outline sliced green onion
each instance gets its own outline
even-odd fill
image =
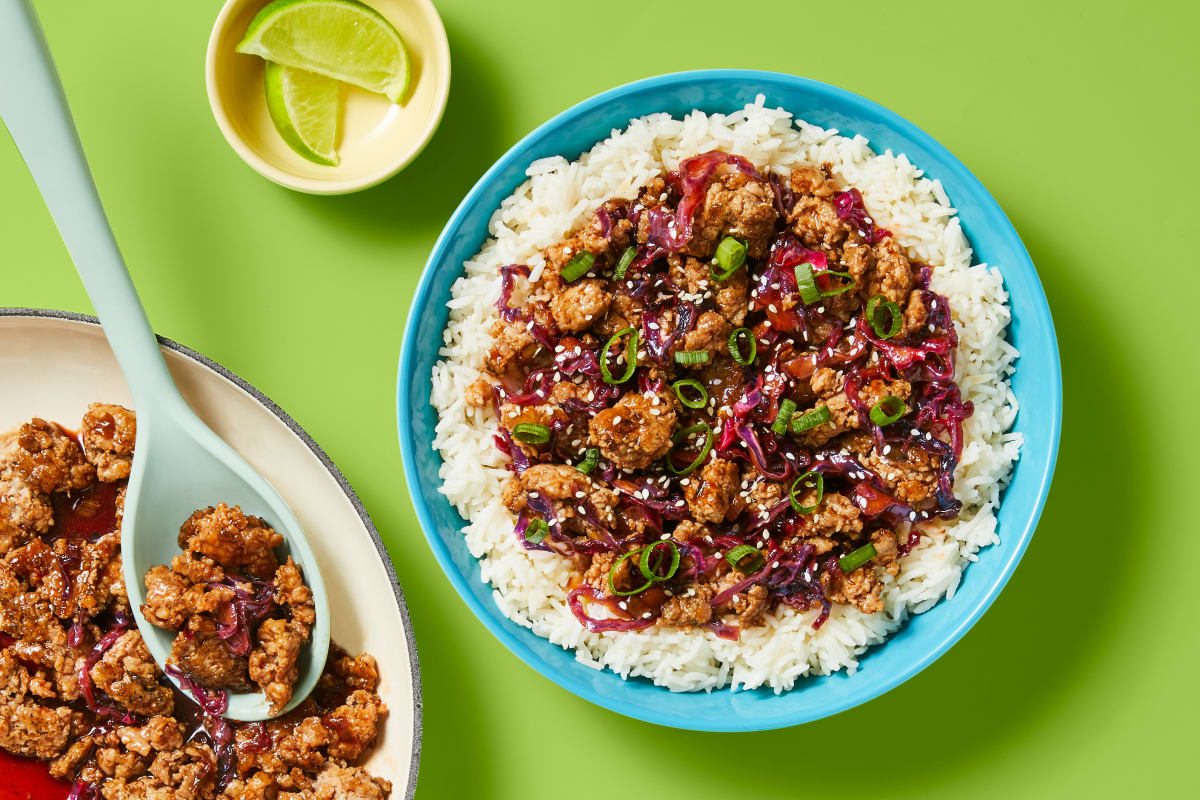
[[[513,428],[512,433],[513,437],[525,443],[532,444],[539,444],[548,442],[550,438],[550,428],[544,425],[532,423],[519,423]]]
[[[692,409],[699,409],[704,407],[708,401],[708,393],[702,384],[698,381],[694,379],[681,379],[676,381],[672,384],[672,388],[681,404]],[[696,393],[696,396],[689,399],[684,393],[684,389],[689,389]]]
[[[713,434],[711,426],[707,423],[702,422],[676,432],[672,438],[673,445],[678,445],[693,434],[701,431],[705,432],[705,442],[699,455],[685,468],[681,470],[676,467],[671,457],[675,447],[667,455],[667,465],[672,473],[682,476],[690,474],[702,464],[712,448],[713,440]]]
[[[883,339],[889,339],[898,334],[902,326],[902,314],[899,306],[882,295],[875,295],[868,300],[865,311],[867,320],[877,336]],[[880,309],[887,311],[890,320],[886,326],[880,316]]]
[[[577,471],[585,475],[589,474],[596,466],[599,460],[599,449],[594,447],[586,448],[584,460],[579,463],[576,467]]]
[[[781,401],[778,413],[771,427],[772,432],[780,435],[785,434],[788,428],[788,424],[798,405],[791,398],[785,398]]]
[[[705,350],[695,350],[693,351],[679,351],[675,353],[674,358],[677,364],[686,365],[699,365],[708,363],[710,356],[709,352]]]
[[[549,524],[544,520],[539,518],[535,518],[529,521],[524,534],[524,539],[531,544],[538,544],[546,538],[549,532]]]
[[[610,570],[608,577],[608,583],[612,594],[619,596],[627,596],[636,594],[648,588],[654,581],[648,578],[642,586],[629,591],[622,591],[617,589],[614,582],[616,572],[622,562],[629,557],[637,555],[643,552],[646,548],[641,548],[628,552],[619,557],[614,563]]]
[[[798,288],[802,301],[807,305],[818,301],[822,295],[817,287],[811,265],[805,263],[795,267],[795,272]]]
[[[839,277],[847,279],[850,283],[820,293],[821,297],[829,297],[838,295],[851,290],[857,288],[857,284],[853,279],[851,273],[829,270],[827,270],[820,274]]]
[[[757,354],[757,341],[751,330],[745,327],[734,328],[728,339],[729,351],[735,362],[743,366],[749,366],[753,364]],[[748,354],[743,353],[739,344],[739,339],[744,336],[748,342]]]
[[[885,426],[897,421],[909,412],[909,407],[897,397],[889,395],[878,402],[875,406],[870,409],[870,419],[877,426]]]
[[[566,282],[573,282],[588,272],[592,267],[595,261],[595,257],[592,253],[585,250],[578,253],[574,256],[562,270],[561,275]]]
[[[638,342],[638,333],[633,327],[622,330],[613,335],[606,343],[600,354],[599,362],[603,381],[608,384],[613,385],[623,383],[631,378],[637,366],[636,353]],[[626,335],[630,336],[625,349],[625,372],[618,378],[614,378],[610,371],[608,364],[609,352],[613,345],[619,341],[621,337]]]
[[[633,246],[629,246],[623,253],[617,264],[612,277],[616,280],[623,279],[628,268],[636,256],[637,248]]]
[[[818,508],[823,498],[824,488],[823,474],[815,471],[809,471],[798,477],[792,485],[789,496],[790,502],[793,508],[798,514],[805,515],[810,514]],[[800,498],[806,489],[815,489],[817,497],[813,504],[806,506],[801,504]]]
[[[711,277],[719,282],[727,280],[745,263],[747,248],[745,243],[733,237],[725,237],[719,244],[715,253],[716,267],[710,266]]]
[[[659,582],[667,580],[674,576],[679,566],[681,557],[680,551],[672,540],[663,540],[647,546],[642,550],[646,553],[639,560],[639,567],[643,576],[654,582]],[[662,565],[663,557],[659,558],[652,568],[650,562],[654,555],[658,552],[658,548],[664,545],[670,547],[669,566],[665,574],[658,574],[657,569]]]
[[[732,567],[746,574],[751,574],[759,571],[765,565],[765,558],[759,550],[751,546],[743,544],[735,547],[726,553],[725,558]],[[754,556],[747,564],[741,564],[747,556]]]
[[[843,573],[848,573],[864,565],[877,555],[877,551],[873,544],[869,543],[839,558],[838,564]]]
[[[829,422],[831,418],[831,414],[828,406],[823,405],[813,410],[792,418],[791,425],[792,432],[798,434],[810,429]]]

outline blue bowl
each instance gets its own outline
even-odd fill
[[[951,153],[914,125],[875,103],[838,88],[794,76],[756,71],[706,70],[650,78],[604,92],[561,113],[526,136],[493,165],[466,196],[442,232],[425,267],[410,312],[398,371],[398,427],[408,485],[421,524],[436,557],[456,589],[484,625],[523,661],[570,692],[613,711],[661,725],[697,730],[728,731],[764,730],[796,725],[846,710],[894,688],[933,662],[963,635],[988,608],[1013,573],[1032,536],[1049,489],[1058,448],[1062,410],[1060,365],[1052,318],[1036,270],[1015,229],[986,189]],[[999,513],[1000,543],[981,552],[978,562],[969,566],[955,597],[912,619],[883,645],[867,651],[857,672],[802,680],[793,691],[778,695],[769,690],[674,693],[642,679],[624,680],[608,670],[600,672],[576,662],[574,655],[510,621],[499,611],[461,534],[465,521],[438,491],[440,456],[432,447],[437,414],[430,403],[432,370],[447,319],[451,286],[486,239],[490,215],[525,178],[524,169],[536,159],[558,154],[572,160],[633,118],[664,110],[678,117],[694,109],[728,113],[752,101],[762,92],[769,107],[779,106],[812,123],[869,138],[872,148],[904,153],[929,176],[939,178],[956,208],[977,260],[1000,266],[1010,295],[1013,318],[1008,336],[1022,354],[1012,384],[1021,406],[1015,429],[1025,434],[1024,448]]]

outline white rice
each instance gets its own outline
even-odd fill
[[[858,656],[897,629],[910,616],[954,595],[963,569],[979,549],[998,542],[995,511],[1021,446],[1020,433],[1007,433],[1018,409],[1008,380],[1017,353],[1004,338],[1010,315],[1000,273],[995,267],[971,264],[972,254],[940,181],[929,179],[902,154],[874,154],[864,137],[847,138],[796,119],[781,109],[765,109],[761,95],[756,103],[727,116],[694,112],[680,120],[661,113],[634,120],[573,162],[554,156],[531,163],[526,180],[491,217],[489,239],[453,287],[449,321],[432,378],[432,400],[440,415],[434,446],[443,457],[441,490],[469,522],[465,537],[503,614],[564,648],[574,649],[579,662],[625,676],[637,675],[676,691],[768,686],[778,692],[790,689],[801,676],[856,669]],[[965,507],[956,521],[926,525],[919,545],[903,560],[897,577],[883,576],[885,611],[871,616],[839,604],[819,631],[810,628],[817,611],[799,613],[784,605],[733,643],[705,630],[652,627],[638,632],[595,634],[585,630],[567,607],[565,586],[571,574],[566,558],[522,549],[513,534],[513,518],[500,502],[501,485],[509,475],[491,437],[497,427],[492,411],[467,407],[463,391],[481,376],[499,293],[498,266],[515,263],[529,264],[535,281],[545,264],[540,251],[583,223],[599,203],[613,197],[633,199],[639,187],[685,158],[718,147],[785,174],[793,165],[831,163],[836,176],[861,190],[872,218],[894,235],[910,257],[935,266],[933,288],[949,298],[960,337],[956,378],[975,411],[965,425],[965,445],[954,488]]]

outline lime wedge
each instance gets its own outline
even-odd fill
[[[305,70],[349,83],[386,96],[398,104],[408,89],[410,74],[408,53],[398,32],[385,18],[368,6],[354,0],[274,0],[255,16],[237,50],[286,66]]]
[[[336,166],[339,162],[336,146],[341,89],[337,80],[311,72],[267,62],[265,74],[265,88],[268,110],[277,130],[291,148],[307,159],[323,165]]]

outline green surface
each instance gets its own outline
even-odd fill
[[[235,370],[280,403],[325,447],[361,495],[392,551],[413,614],[424,678],[425,736],[418,798],[814,797],[869,796],[943,798],[1185,796],[1194,791],[1197,690],[1196,572],[1190,558],[1197,437],[1189,415],[1197,389],[1192,310],[1196,259],[1184,238],[1196,226],[1198,165],[1192,134],[1199,124],[1196,6],[1161,2],[1072,4],[818,3],[749,3],[617,4],[441,1],[455,66],[448,112],[436,139],[408,170],[379,188],[347,197],[307,197],[270,184],[237,160],[212,122],[203,86],[203,53],[218,1],[67,3],[39,0],[38,5],[114,228],[156,328]],[[923,674],[867,706],[797,729],[750,735],[695,734],[658,728],[605,712],[560,690],[509,655],[461,604],[425,546],[405,491],[394,428],[394,375],[403,321],[422,263],[455,203],[489,164],[526,131],[566,106],[619,83],[667,71],[718,66],[787,70],[848,87],[897,111],[942,141],[974,171],[1007,210],[1039,267],[1058,324],[1067,401],[1059,471],[1038,533],[1008,588],[970,634]],[[91,310],[58,237],[12,145],[0,136],[0,304]]]

